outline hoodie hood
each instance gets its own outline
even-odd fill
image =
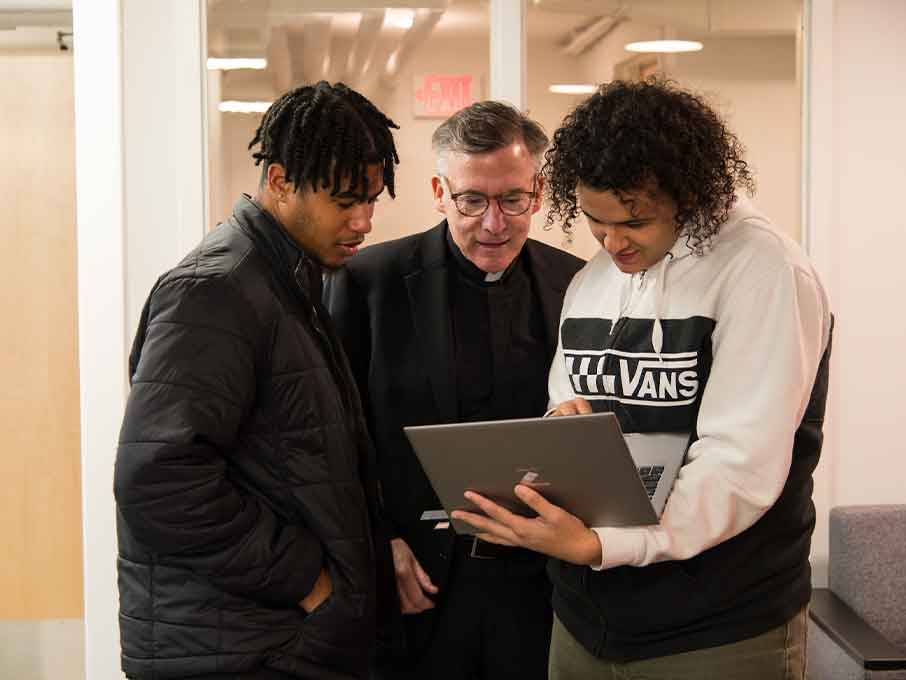
[[[678,261],[694,255],[685,235],[681,233],[671,248],[660,262],[645,272],[649,275],[653,274],[655,278],[654,309],[654,321],[652,329],[652,344],[659,361],[664,362],[661,353],[663,346],[663,331],[661,322],[666,292],[666,282],[669,268]],[[754,208],[751,202],[747,198],[738,196],[733,208],[729,212],[727,220],[721,227],[720,231],[713,237],[713,241],[700,257],[708,257],[708,249],[713,247],[723,234],[738,227],[742,222],[753,221],[759,222],[766,226],[770,224],[766,217]]]

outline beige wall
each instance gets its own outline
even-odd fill
[[[563,54],[557,42],[560,36],[531,36],[527,45],[528,67],[527,109],[543,124],[551,139],[567,113],[583,100],[583,96],[552,94],[547,90],[551,84],[575,83],[581,80],[581,60],[577,57],[571,57]],[[534,220],[532,236],[553,246],[562,248],[584,259],[590,259],[600,248],[583,221],[575,222],[572,236],[567,239],[559,223],[545,229],[547,202]]]
[[[699,52],[677,56],[671,73],[680,83],[704,94],[725,117],[731,130],[736,134],[746,147],[746,158],[754,172],[756,183],[755,204],[781,228],[796,240],[800,235],[800,205],[801,183],[800,174],[801,136],[800,85],[797,78],[797,43],[794,35],[775,37],[751,38],[728,38],[704,40],[705,48]]]
[[[430,40],[415,52],[400,72],[398,88],[388,91],[384,91],[374,98],[376,104],[401,126],[395,137],[401,161],[398,172],[397,187],[397,199],[393,201],[382,199],[375,213],[375,228],[367,242],[374,243],[399,237],[427,229],[441,220],[442,216],[433,210],[430,179],[433,173],[433,160],[430,148],[430,138],[441,119],[415,118],[413,114],[412,76],[430,73],[472,74],[481,85],[483,98],[488,96],[489,80],[489,47],[487,39],[477,37],[467,41]]]
[[[801,164],[801,137],[800,84],[797,71],[797,41],[794,33],[784,36],[701,38],[705,48],[699,52],[663,57],[667,75],[681,85],[701,93],[725,118],[730,128],[747,148],[746,159],[754,170],[756,185],[755,204],[792,238],[800,238]],[[661,38],[661,29],[630,22],[619,26],[582,59],[582,73],[591,82],[605,82],[613,78],[616,65],[632,56],[623,48],[627,42]]]
[[[0,499],[0,554],[0,619],[44,619],[82,616],[82,573],[80,515],[79,398],[77,359],[76,271],[74,160],[74,117],[72,59],[66,56],[0,56],[0,82],[5,83],[0,98],[0,148],[4,149],[4,162],[0,164],[0,182],[4,197],[4,243],[0,273],[0,314],[5,328],[0,340],[0,427],[3,454],[0,458],[0,477],[5,483]]]
[[[221,152],[225,170],[224,174],[226,191],[221,194],[220,210],[211,216],[214,222],[218,223],[226,217],[241,193],[254,194],[260,175],[260,167],[255,166],[247,146],[253,137],[260,122],[260,116],[244,114],[222,114],[223,146]],[[212,207],[212,214],[216,211]]]
[[[642,23],[629,21],[619,24],[603,39],[582,55],[580,62],[580,72],[585,82],[596,83],[607,82],[615,78],[616,65],[632,56],[625,49],[625,45],[631,42],[654,40],[662,37],[661,30]]]

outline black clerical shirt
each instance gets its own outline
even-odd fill
[[[540,305],[528,272],[527,259],[522,252],[497,281],[487,281],[487,275],[466,258],[447,231],[447,242],[453,266],[449,267],[449,286],[459,414],[459,422],[469,422],[539,416],[546,410],[549,360]]]

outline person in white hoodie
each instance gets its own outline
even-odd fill
[[[755,188],[741,144],[703,99],[668,82],[615,82],[604,85],[570,114],[555,135],[544,170],[551,201],[548,223],[560,218],[567,232],[581,213],[603,249],[572,279],[562,310],[559,344],[550,372],[549,393],[553,415],[612,411],[625,432],[689,432],[691,445],[658,525],[627,528],[589,527],[527,486],[516,486],[516,494],[539,515],[533,519],[517,516],[472,492],[466,495],[486,513],[453,513],[475,525],[483,539],[530,548],[549,555],[555,616],[550,659],[551,680],[594,678],[798,680],[805,677],[806,611],[811,591],[808,555],[815,518],[812,475],[821,450],[832,320],[824,288],[802,249],[736,192]]]

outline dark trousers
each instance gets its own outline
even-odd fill
[[[807,609],[803,609],[785,624],[758,636],[725,645],[666,656],[625,663],[616,663],[596,658],[577,642],[558,619],[555,620],[550,662],[550,676],[552,680],[584,680],[588,678],[603,680],[708,680],[716,678],[723,680],[802,680],[806,677],[807,623]]]
[[[477,553],[498,555],[490,560],[471,556],[471,542],[459,537],[445,592],[438,595],[436,608],[432,612],[404,617],[409,640],[421,637],[425,626],[433,626],[426,645],[403,665],[379,668],[376,677],[382,680],[546,680],[552,620],[551,587],[545,571],[546,558],[523,550],[500,551],[486,546]]]

